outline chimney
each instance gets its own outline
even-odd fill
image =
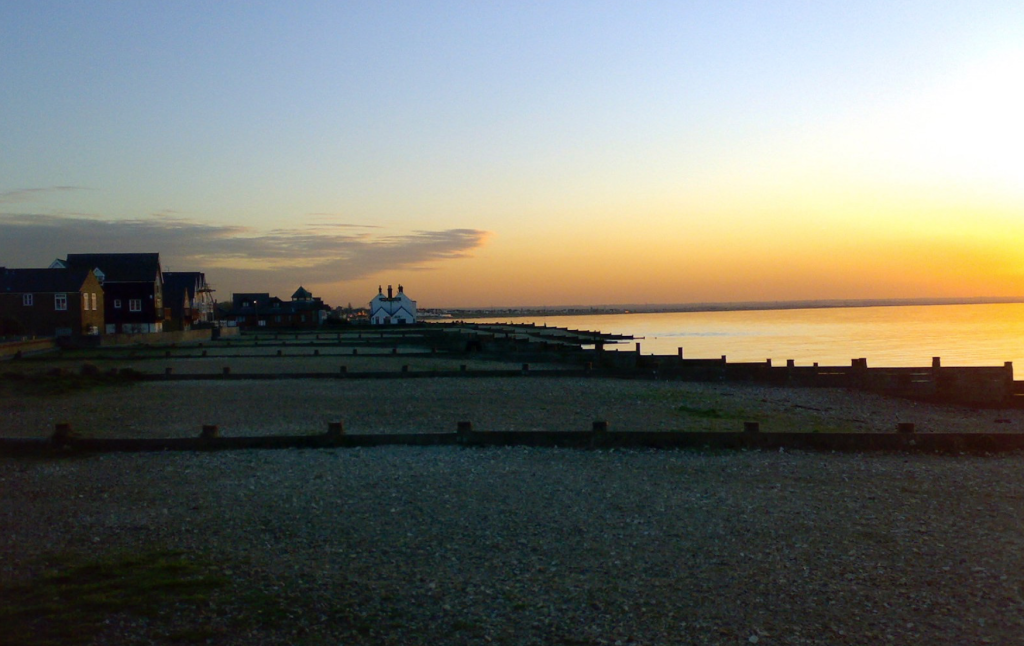
[[[393,292],[392,287],[393,286],[389,285],[388,290],[388,299],[392,299],[393,297]]]
[[[398,286],[398,290],[399,294],[402,294],[403,292],[403,287],[400,283]]]

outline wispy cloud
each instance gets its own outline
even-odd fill
[[[56,186],[52,187],[45,187],[13,189],[5,191],[0,191],[0,204],[20,203],[37,201],[55,193],[73,192],[77,191],[90,190],[84,187],[72,186]]]
[[[238,281],[247,286],[259,284],[323,284],[363,278],[383,271],[427,269],[435,263],[467,257],[485,242],[488,232],[475,229],[453,229],[385,235],[358,225],[326,227],[319,225],[263,232],[249,227],[205,224],[184,218],[171,216],[126,220],[106,220],[72,216],[60,216],[25,213],[0,213],[0,266],[46,266],[55,258],[71,253],[104,252],[160,252],[163,264],[175,270],[198,270],[219,275],[219,281]]]

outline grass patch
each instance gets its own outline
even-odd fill
[[[54,562],[42,575],[26,584],[0,586],[0,645],[44,646],[87,643],[95,639],[110,616],[121,614],[148,619],[156,624],[169,623],[171,614],[208,604],[213,593],[227,585],[227,579],[211,573],[208,564],[188,560],[181,553],[158,551],[140,555],[113,557],[97,561],[79,562],[63,559]],[[208,634],[205,629],[196,628],[193,636]]]

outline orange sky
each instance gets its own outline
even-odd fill
[[[402,283],[422,307],[443,307],[830,299],[1024,296],[1024,46],[1024,5],[1006,1],[936,7],[926,2],[802,3],[776,3],[502,4],[459,3],[264,7],[229,2],[206,8],[201,22],[190,3],[153,4],[134,14],[103,3],[58,7],[15,3],[0,12],[0,58],[0,87],[5,89],[0,161],[0,266],[42,266],[69,252],[160,251],[166,269],[206,271],[222,300],[237,291],[266,291],[287,297],[301,284],[332,304],[365,304],[381,285]]]

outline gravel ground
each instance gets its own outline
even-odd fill
[[[183,643],[172,635],[206,635],[192,644],[565,644],[1024,644],[1024,474],[1020,456],[958,457],[745,452],[605,451],[383,447],[373,449],[124,454],[62,459],[0,459],[0,584],[29,581],[53,555],[87,558],[170,549],[210,563],[232,583],[206,606],[181,613],[167,626],[117,613],[93,644]],[[0,437],[45,437],[63,420],[85,436],[161,437],[197,435],[202,424],[218,423],[224,435],[324,432],[328,422],[343,421],[349,433],[454,431],[457,421],[470,420],[478,430],[587,430],[594,420],[607,420],[613,430],[741,430],[743,420],[760,420],[763,430],[891,431],[899,421],[915,422],[919,431],[1016,431],[1024,424],[1024,413],[929,405],[845,390],[532,376],[509,378],[451,378],[144,383],[47,394],[0,381]],[[276,604],[275,622],[253,614],[253,593]]]
[[[0,582],[25,581],[37,572],[38,558],[53,553],[100,555],[151,549],[180,549],[211,560],[235,583],[209,607],[176,617],[174,629],[204,626],[217,644],[877,644],[1024,644],[1024,472],[1019,455],[995,458],[750,452],[728,453],[383,447],[373,449],[124,454],[57,460],[0,460]],[[169,643],[166,628],[116,615],[94,643]],[[235,626],[240,600],[255,590],[276,598],[287,610],[283,621]]]
[[[740,431],[744,421],[759,421],[763,431],[891,432],[898,422],[914,422],[920,432],[1016,431],[1024,427],[1024,411],[975,409],[933,405],[839,389],[782,388],[745,385],[534,376],[498,378],[422,378],[418,379],[152,382],[47,395],[0,390],[0,437],[48,437],[58,422],[69,422],[80,435],[96,437],[185,437],[197,435],[203,424],[217,424],[223,436],[325,432],[329,422],[342,421],[349,433],[454,432],[458,421],[471,421],[477,430],[589,430],[595,420],[604,420],[613,431],[674,430]]]

